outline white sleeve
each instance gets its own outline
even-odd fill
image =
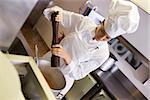
[[[46,8],[43,13],[45,17],[49,20],[51,19],[51,13],[54,11],[59,11],[60,15],[61,17],[62,15],[62,19],[61,24],[66,28],[70,30],[74,31],[75,26],[76,26],[81,23],[84,18],[84,16],[80,14],[68,11],[64,10],[61,8],[57,6],[55,6],[51,8]]]
[[[63,10],[63,9],[57,6],[53,6],[55,7],[47,8],[43,11],[44,16],[50,21],[51,20],[51,16],[52,12],[57,11],[62,12]]]
[[[69,74],[69,76],[76,80],[82,79],[83,78],[91,72],[95,70],[99,67],[108,59],[109,55],[107,56],[106,56],[103,58],[95,59],[84,62],[82,62],[78,64],[72,61],[71,62],[70,64],[64,67],[63,66],[61,71],[64,73],[62,74]]]
[[[73,32],[77,32],[77,31],[81,33],[82,33],[82,31],[93,29],[92,27],[96,27],[97,25],[95,23],[90,17],[81,15],[81,14],[76,13],[64,10],[63,9],[62,17],[63,15],[63,19],[61,23],[63,26],[63,27],[67,29],[69,33],[70,31],[70,33]]]
[[[66,11],[64,10],[62,14],[63,17],[62,24],[65,28],[69,28],[70,29],[74,28],[79,24],[81,23],[84,18],[84,16],[80,14],[74,13],[75,12]]]

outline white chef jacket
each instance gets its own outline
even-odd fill
[[[71,57],[71,63],[67,65],[65,64],[63,59],[61,59],[59,68],[65,76],[66,74],[68,75],[75,80],[79,80],[79,79],[83,78],[92,71],[93,71],[99,67],[108,59],[109,55],[109,50],[108,45],[106,41],[99,41],[93,40],[93,38],[95,34],[95,30],[97,26],[89,17],[78,14],[73,12],[62,10],[60,7],[58,10],[56,6],[56,8],[57,10],[62,12],[63,19],[61,23],[67,31],[67,33],[65,33],[65,36],[60,43],[63,47],[69,54]],[[48,15],[50,15],[48,11],[44,11],[44,15],[49,18],[50,16]],[[54,7],[51,9],[55,9],[55,7]]]

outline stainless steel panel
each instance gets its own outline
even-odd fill
[[[133,83],[120,71],[116,65],[112,67],[111,70],[104,72],[102,72],[102,71],[98,69],[93,73],[99,78],[95,79],[99,82],[102,82],[108,90],[110,94],[111,94],[118,100],[147,100],[145,96],[133,85],[135,84],[131,84]]]
[[[35,5],[38,0],[0,0],[0,49],[7,49],[11,44],[14,39],[22,26],[24,23],[26,19],[29,15],[31,11]]]

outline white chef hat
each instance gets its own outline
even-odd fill
[[[108,17],[106,19],[104,25],[105,30],[111,38],[114,38],[120,35],[127,33],[132,33],[136,31],[138,27],[140,18],[137,6],[129,1],[121,0],[112,0],[111,4],[110,5]]]

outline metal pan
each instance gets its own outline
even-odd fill
[[[37,45],[35,45],[35,49],[36,55],[35,53],[36,57],[35,59],[36,61],[38,66],[46,80],[51,89],[58,90],[59,90],[63,89],[66,85],[66,81],[64,76],[60,70],[56,68],[52,67],[51,68],[51,63],[49,61],[42,58],[39,58],[38,53],[38,49]]]
[[[51,88],[55,90],[59,90],[64,88],[66,84],[66,80],[65,80],[64,76],[60,70],[55,68],[50,67],[50,65],[51,65],[49,61],[43,59],[39,59],[38,61],[38,65],[41,71],[47,82],[50,87]]]

